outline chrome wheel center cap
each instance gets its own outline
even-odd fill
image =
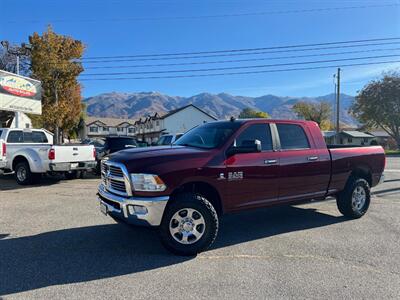
[[[184,223],[183,226],[183,230],[187,232],[191,232],[193,229],[193,224],[189,221],[188,221]]]

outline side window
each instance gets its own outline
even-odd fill
[[[32,134],[32,132],[23,132],[23,142],[26,143],[33,143]]]
[[[306,135],[302,127],[298,125],[292,124],[276,124],[278,131],[280,139],[281,149],[306,149],[310,148],[310,146]]]
[[[46,133],[35,131],[32,132],[32,137],[33,143],[48,143],[48,140],[45,134]]]
[[[8,134],[7,142],[10,143],[22,143],[23,141],[23,135],[22,131],[10,131],[9,136]]]
[[[257,139],[257,140],[261,141],[262,150],[272,150],[273,148],[272,144],[272,140],[270,128],[268,124],[253,124],[246,128],[236,139],[236,146],[243,146],[250,142],[250,143],[254,143],[252,142]]]

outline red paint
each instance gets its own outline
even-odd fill
[[[130,173],[144,173],[157,174],[167,184],[167,190],[161,193],[134,192],[138,196],[170,195],[185,184],[198,182],[205,183],[213,187],[219,194],[225,212],[237,211],[247,208],[263,207],[280,203],[294,203],[300,201],[324,198],[339,192],[343,189],[352,171],[359,169],[370,174],[372,186],[376,185],[384,169],[385,159],[384,152],[381,146],[328,149],[317,123],[306,121],[262,120],[237,120],[241,125],[228,141],[219,148],[211,150],[178,146],[139,148],[120,151],[110,156],[110,160],[125,164]],[[282,150],[278,149],[256,153],[237,154],[229,157],[226,156],[226,151],[244,128],[256,123],[280,124],[278,123],[296,124],[302,127],[309,141],[310,148],[297,150]],[[243,179],[228,181],[228,172],[243,172]],[[265,164],[269,160],[276,160],[276,164],[270,165]],[[308,158],[317,156],[317,160],[311,162]]]
[[[36,93],[36,92],[25,90],[20,89],[7,86],[3,86],[3,90],[4,89],[10,93],[18,96],[27,97],[31,97],[35,95]]]

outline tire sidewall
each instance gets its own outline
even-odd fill
[[[349,199],[352,211],[356,217],[360,217],[362,216],[368,211],[370,203],[370,189],[369,185],[367,181],[363,179],[358,179],[354,181],[350,190]],[[366,196],[365,202],[364,205],[361,210],[355,210],[352,205],[352,196],[355,189],[360,186],[364,189]]]
[[[206,199],[199,195],[189,193],[180,195],[170,204],[166,207],[161,224],[160,223],[159,231],[162,242],[167,249],[176,254],[183,255],[194,255],[208,248],[213,243],[218,231],[218,216],[213,206]],[[193,208],[201,213],[205,221],[205,231],[201,238],[193,244],[182,244],[174,239],[169,230],[171,219],[176,212],[185,208]]]
[[[17,164],[15,170],[14,169],[15,174],[15,178],[18,184],[22,185],[26,185],[31,183],[32,181],[32,174],[29,167],[28,163],[25,162],[21,162]],[[26,176],[25,180],[22,181],[18,178],[17,173],[18,175],[18,170],[22,168],[24,168],[26,172]]]

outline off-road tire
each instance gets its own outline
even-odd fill
[[[365,179],[352,176],[349,179],[343,191],[337,195],[337,206],[339,211],[346,217],[355,219],[360,218],[366,213],[369,207],[371,195],[370,194],[370,187],[368,183]],[[357,187],[361,187],[364,189],[366,198],[363,207],[359,210],[354,208],[352,204],[352,199],[353,193]]]
[[[219,221],[217,213],[214,207],[207,199],[200,195],[193,193],[183,193],[175,196],[171,199],[166,208],[159,228],[159,232],[162,244],[171,252],[178,255],[187,256],[195,255],[209,248],[215,240],[217,236],[219,225]],[[175,213],[185,208],[194,209],[201,213],[205,222],[205,228],[203,234],[200,239],[192,244],[182,244],[174,239],[170,232],[170,222]]]

